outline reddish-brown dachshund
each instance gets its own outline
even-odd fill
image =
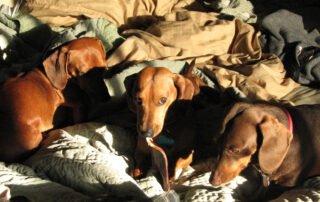
[[[136,168],[132,174],[135,177],[142,175],[143,171],[145,155],[150,153],[150,149],[147,144],[145,138],[154,138],[158,136],[163,129],[169,107],[177,100],[190,100],[200,92],[200,86],[205,86],[205,83],[196,75],[192,74],[192,70],[196,61],[193,61],[190,65],[185,75],[175,74],[166,68],[147,67],[138,73],[128,76],[125,80],[126,94],[129,108],[137,114],[137,122],[138,140],[137,147],[135,152]]]
[[[24,75],[12,78],[5,82],[0,90],[0,160],[10,162],[22,160],[38,147],[43,138],[42,133],[54,127],[54,118],[58,118],[56,114],[57,108],[62,105],[72,107],[74,114],[73,118],[75,122],[83,121],[85,116],[86,104],[89,104],[87,97],[95,96],[96,101],[102,101],[107,94],[99,95],[99,93],[107,93],[104,86],[100,71],[93,71],[97,69],[105,70],[107,63],[105,59],[106,55],[104,48],[100,40],[93,38],[80,38],[69,43],[59,48],[43,61],[44,72],[36,68]],[[99,78],[89,79],[90,76],[97,76],[100,75],[100,83],[98,82]]]
[[[213,185],[220,185],[229,181],[238,176],[240,172],[250,164],[253,164],[261,173],[263,177],[265,186],[268,186],[269,182],[273,181],[277,184],[287,187],[295,186],[307,178],[316,175],[320,175],[320,105],[302,105],[293,107],[289,106],[278,106],[260,103],[255,104],[241,103],[236,103],[230,110],[226,116],[222,127],[223,151],[216,168],[211,174],[210,181]]]

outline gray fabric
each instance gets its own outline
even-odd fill
[[[72,40],[82,37],[96,37],[101,40],[107,53],[121,44],[125,40],[117,33],[117,27],[111,23],[102,18],[83,20],[72,27],[64,28],[60,28],[54,31],[45,23],[30,15],[23,13],[17,13],[14,17],[10,17],[0,12],[0,83],[21,72],[27,71],[37,66],[41,65],[42,59],[48,56],[48,52],[61,45]]]
[[[71,188],[52,181],[46,178],[42,178],[36,174],[36,172],[31,168],[27,166],[20,164],[13,164],[7,165],[1,161],[0,166],[0,185],[8,187],[12,197],[20,196],[24,196],[33,202],[45,201],[49,202],[78,201],[89,201],[89,197],[75,191]]]
[[[33,67],[39,63],[41,56],[41,52],[34,46],[36,43],[32,43],[35,41],[30,41],[27,35],[32,34],[41,36],[37,38],[37,43],[41,43],[45,45],[46,41],[40,39],[44,39],[45,32],[48,30],[46,26],[41,26],[41,28],[37,29],[39,24],[42,22],[33,17],[25,17],[29,15],[25,14],[18,13],[16,17],[12,18],[0,12],[0,83],[17,74],[21,72],[29,70]],[[22,24],[29,24],[28,27]],[[50,37],[50,32],[46,35]]]
[[[283,62],[287,71],[287,75],[289,76],[299,83],[306,85],[310,85],[315,83],[319,85],[320,83],[320,68],[319,55],[311,56],[303,56],[303,52],[312,47],[316,49],[320,49],[320,34],[318,30],[314,29],[310,31],[305,29],[304,21],[303,17],[299,15],[284,9],[281,9],[267,16],[262,20],[261,25],[262,30],[264,33],[260,38],[261,45],[264,52],[272,53],[278,56]],[[314,16],[319,16],[319,11],[314,12]],[[310,10],[306,10],[308,13]]]
[[[300,44],[296,47],[295,54],[295,60],[290,64],[294,65],[294,63],[297,67],[297,68],[293,70],[294,77],[292,77],[300,83],[306,85],[310,85],[320,87],[320,48],[318,47],[302,47],[304,46]],[[320,34],[319,37],[320,39]]]
[[[72,40],[83,37],[96,37],[101,40],[108,55],[108,51],[109,51],[118,46],[125,40],[118,34],[117,27],[113,24],[102,18],[96,18],[94,19],[90,19],[82,21],[71,27],[63,28],[59,28],[56,35],[52,38],[49,45],[48,44],[47,52],[52,50],[61,45]]]
[[[161,186],[151,169],[146,178],[135,181],[127,174],[127,170],[132,164],[132,154],[134,147],[133,133],[118,126],[92,122],[72,126],[59,130],[55,130],[49,133],[38,152],[26,161],[27,166],[20,164],[8,164],[0,163],[0,185],[10,188],[11,196],[25,196],[33,202],[44,201],[94,201],[94,199],[106,199],[111,196],[115,199],[120,199],[130,195],[137,199],[146,195],[155,201],[160,200],[170,199],[169,195],[164,194]],[[228,183],[214,188],[209,182],[210,172],[198,172],[189,166],[180,176],[178,181],[174,182],[171,186],[179,196],[181,201],[245,201],[250,197],[258,194],[261,186],[260,178],[255,170],[250,168]],[[314,201],[320,199],[320,177],[315,177],[309,179],[302,185],[284,193],[275,201]],[[176,194],[172,193],[173,200],[177,202]]]
[[[231,16],[244,22],[249,23],[256,23],[257,19],[257,15],[254,13],[253,8],[254,8],[251,2],[247,0],[204,0],[203,2],[205,6],[209,7],[223,15],[230,16]]]
[[[305,181],[302,185],[295,188],[284,193],[276,199],[269,201],[272,202],[291,202],[296,201],[311,202],[320,201],[320,197],[319,193],[320,187],[320,177],[316,176]]]
[[[163,192],[160,184],[157,185],[155,178],[149,177],[142,182],[136,181],[128,175],[127,171],[132,167],[132,155],[134,147],[134,136],[127,130],[120,127],[101,123],[90,122],[67,127],[62,130],[55,130],[49,133],[47,137],[43,142],[39,150],[30,158],[24,163],[29,166],[36,172],[38,176],[43,176],[62,185],[69,187],[89,197],[95,198],[100,196],[111,195],[122,197],[132,196],[137,198],[152,197]]]
[[[303,17],[299,15],[284,9],[281,9],[267,16],[262,20],[261,25],[261,29],[266,35],[262,36],[261,44],[264,52],[268,52],[273,53],[278,56],[282,59],[285,55],[288,44],[301,42],[307,46],[314,46],[319,47],[320,45],[319,43],[320,37],[319,31],[315,29],[310,32],[304,28]]]

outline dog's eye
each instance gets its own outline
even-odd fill
[[[165,103],[167,100],[167,98],[165,97],[161,97],[158,102],[157,105],[161,105],[165,104]]]
[[[139,97],[136,98],[136,103],[139,105],[143,104],[142,103],[142,99]]]
[[[232,146],[227,147],[226,150],[228,153],[235,154],[237,154],[241,151],[239,149],[231,145]]]

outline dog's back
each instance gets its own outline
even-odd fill
[[[101,71],[91,71],[98,68],[105,70],[107,63],[105,59],[106,55],[103,45],[98,39],[85,37],[73,41],[57,49],[43,61],[44,72],[36,68],[24,75],[12,78],[5,82],[0,90],[0,114],[1,118],[0,131],[0,160],[9,162],[21,160],[26,156],[36,149],[42,140],[42,133],[53,128],[54,119],[57,108],[62,105],[72,108],[73,118],[74,121],[83,121],[87,110],[87,104],[96,105],[101,101],[105,101],[108,96],[100,73],[99,78],[94,78],[95,82],[91,82],[91,76],[96,77]],[[94,96],[95,101],[91,103],[86,100],[86,96]],[[105,93],[105,95],[99,95],[100,92]],[[67,81],[73,79],[72,83]],[[97,89],[99,89],[99,93],[96,93]]]
[[[56,106],[61,103],[56,102],[58,96],[46,78],[38,69],[35,69],[22,77],[12,78],[9,80],[1,87],[0,94],[1,99],[0,104],[1,119],[0,128],[1,128],[0,135],[0,156],[1,160],[7,160],[12,158],[11,153],[19,153],[25,150],[33,149],[35,145],[38,145],[43,138],[40,136],[35,136],[30,134],[41,134],[41,132],[52,128],[52,118],[55,110],[53,106]],[[32,148],[28,148],[29,145]]]
[[[292,145],[288,153],[289,157],[291,153],[296,155],[291,158],[292,162],[290,160],[288,156],[288,163],[284,159],[284,163],[289,164],[293,167],[296,166],[297,170],[301,170],[301,173],[292,173],[297,178],[298,182],[301,182],[308,177],[315,175],[320,175],[320,105],[301,105],[293,107],[289,107],[288,110],[291,115],[293,122],[293,133],[294,133]]]

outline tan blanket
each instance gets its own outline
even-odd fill
[[[173,1],[169,0],[163,1],[142,0],[128,1],[123,0],[101,1],[81,1],[77,0],[69,1],[56,0],[54,4],[37,0],[27,2],[25,8],[32,8],[31,14],[54,25],[61,25],[59,19],[63,19],[64,25],[69,24],[67,19],[78,20],[81,16],[90,17],[103,17],[120,27],[130,24],[130,20],[140,16],[159,17],[146,29],[126,29],[121,33],[126,39],[107,60],[110,66],[122,65],[126,67],[130,64],[158,59],[189,61],[197,57],[197,66],[201,65],[203,70],[224,89],[230,87],[237,87],[253,100],[258,99],[279,101],[299,85],[289,78],[285,78],[286,72],[280,59],[273,55],[262,53],[258,38],[260,34],[250,25],[237,20],[230,21],[217,18],[217,13],[207,12],[189,11],[182,8],[192,3],[192,1]],[[147,23],[143,20],[140,24]]]
[[[110,66],[126,63],[157,59],[176,60],[182,60],[189,61],[196,57],[198,65],[202,65],[204,71],[219,83],[223,89],[233,86],[240,88],[250,99],[279,100],[290,92],[299,85],[289,78],[285,78],[286,72],[282,63],[279,58],[273,55],[263,53],[259,44],[258,38],[260,33],[255,31],[252,26],[237,20],[230,21],[218,19],[216,13],[209,13],[181,10],[164,16],[164,20],[154,24],[145,30],[127,30],[122,33],[127,39],[108,59]]]
[[[174,9],[184,7],[190,4],[194,0],[163,0],[159,1],[155,0],[107,0],[109,1],[101,0],[87,0],[89,1],[78,0],[27,0],[23,8],[24,10],[53,26],[68,26],[84,18],[104,18],[119,27],[130,23],[130,20],[138,16],[162,16],[173,11]]]

